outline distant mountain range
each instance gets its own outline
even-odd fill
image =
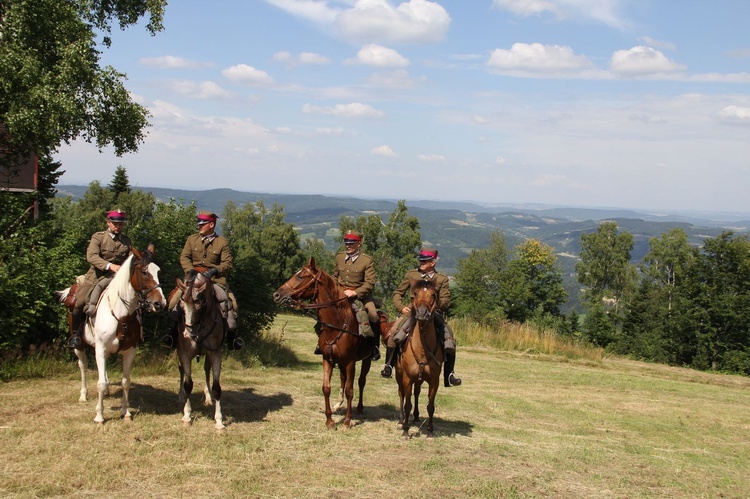
[[[566,279],[566,287],[573,293],[577,287],[574,276],[575,266],[580,250],[580,234],[594,232],[603,220],[615,221],[620,229],[634,235],[635,245],[631,253],[632,261],[637,264],[649,250],[649,239],[660,235],[674,227],[682,228],[688,235],[691,244],[701,245],[704,238],[717,236],[727,229],[739,233],[747,233],[750,227],[750,213],[690,212],[654,213],[612,208],[578,208],[531,205],[491,205],[469,202],[422,200],[405,200],[409,213],[419,218],[423,242],[440,249],[440,269],[447,274],[454,273],[459,259],[464,257],[474,248],[487,247],[492,231],[501,231],[510,247],[528,238],[535,238],[554,248]],[[365,214],[377,213],[387,218],[397,206],[397,200],[382,200],[316,195],[253,193],[224,189],[197,191],[144,187],[135,187],[145,192],[151,192],[157,199],[167,202],[171,199],[188,203],[195,201],[197,208],[221,213],[229,200],[239,205],[260,200],[270,207],[274,204],[282,205],[289,221],[297,228],[302,238],[316,237],[325,241],[328,248],[337,249],[340,243],[336,238],[339,216],[356,217]],[[78,199],[87,190],[88,186],[58,185],[58,195],[68,195]]]

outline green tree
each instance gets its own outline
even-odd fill
[[[362,250],[373,258],[377,276],[375,296],[383,299],[385,306],[390,308],[390,298],[408,270],[415,266],[415,258],[422,242],[418,218],[408,214],[408,209],[405,201],[401,199],[385,223],[379,215],[360,216],[356,220],[349,217],[341,216],[339,227],[342,234],[351,229],[357,230],[363,234]]]
[[[520,276],[518,280],[526,289],[525,295],[526,299],[522,306],[521,316],[520,320],[525,320],[535,315],[560,316],[559,306],[565,301],[567,294],[562,284],[562,273],[557,264],[557,258],[552,247],[546,245],[535,239],[530,239],[515,247],[516,258],[510,263],[510,271]]]
[[[292,224],[285,222],[284,208],[276,204],[269,210],[262,201],[244,204],[241,208],[231,201],[226,204],[220,224],[224,235],[229,241],[234,261],[233,270],[229,277],[230,285],[237,297],[239,309],[239,327],[250,335],[256,334],[269,325],[274,319],[277,309],[272,297],[273,292],[294,272],[303,264],[305,256],[300,249],[299,237]]]
[[[601,303],[604,298],[611,302],[615,317],[620,312],[619,303],[633,292],[637,281],[636,267],[630,263],[630,253],[634,244],[633,236],[627,232],[618,233],[618,228],[616,222],[602,222],[595,233],[581,234],[581,244],[580,261],[575,265],[579,283],[587,287],[584,295],[590,306],[596,303]]]
[[[131,188],[128,177],[126,169],[122,166],[118,166],[116,170],[111,184],[108,185],[109,190],[113,192],[115,196],[115,200],[123,193],[131,193]]]
[[[333,251],[327,249],[323,240],[315,238],[309,238],[304,241],[302,249],[306,261],[309,261],[310,258],[314,258],[318,267],[323,269],[330,273],[333,271],[334,259],[335,255]]]

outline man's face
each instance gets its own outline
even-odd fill
[[[359,249],[360,245],[360,242],[352,240],[345,240],[345,250],[347,254],[352,255],[356,253]]]
[[[210,222],[206,223],[198,224],[198,228],[200,235],[204,237],[210,235],[214,232],[215,224],[215,222]]]
[[[114,234],[120,234],[124,225],[124,222],[115,222],[109,219],[108,218],[107,223],[109,231],[113,233]]]
[[[425,273],[429,273],[433,271],[435,267],[436,263],[436,259],[432,259],[428,260],[419,260],[419,268],[421,272]]]

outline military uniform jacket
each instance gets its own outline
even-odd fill
[[[232,257],[229,248],[228,242],[224,237],[216,235],[213,238],[209,236],[204,239],[197,233],[189,236],[181,253],[180,258],[180,264],[184,271],[187,272],[197,266],[201,266],[209,268],[217,268],[219,273],[211,278],[213,282],[221,285],[227,287],[226,275],[232,268]]]
[[[405,277],[393,293],[392,301],[399,313],[406,305],[403,300],[409,292],[409,304],[413,301],[414,297],[410,293],[412,283],[422,280],[432,281],[435,286],[437,294],[437,305],[439,310],[444,311],[448,309],[450,305],[450,299],[449,280],[447,276],[436,271],[433,272],[432,277],[425,275],[418,269],[413,269],[408,271]]]
[[[372,299],[372,294],[376,280],[376,276],[372,259],[370,256],[360,252],[355,260],[348,258],[346,252],[341,252],[336,255],[333,276],[339,285],[355,291],[359,300],[368,301]]]
[[[112,272],[107,269],[108,264],[122,265],[130,254],[130,250],[132,243],[128,236],[121,234],[113,238],[109,231],[101,231],[93,234],[87,247],[86,258],[91,266],[85,277],[88,282],[92,283],[105,276],[111,276]]]

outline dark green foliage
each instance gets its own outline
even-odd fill
[[[128,178],[127,173],[124,167],[118,166],[115,173],[112,183],[108,185],[109,190],[113,192],[115,197],[116,202],[120,194],[125,193],[130,193],[131,189]]]
[[[611,317],[600,303],[596,303],[591,306],[583,322],[582,329],[584,339],[597,346],[605,347],[609,346],[615,338],[616,331],[614,322]]]
[[[229,278],[229,283],[237,298],[239,310],[239,333],[247,338],[257,334],[270,325],[276,314],[277,308],[272,298],[273,292],[282,284],[303,264],[305,256],[300,249],[299,237],[293,226],[285,221],[285,215],[281,206],[275,205],[269,210],[262,202],[248,203],[240,207],[229,201],[220,222],[224,236],[229,240],[234,262],[233,270]]]

